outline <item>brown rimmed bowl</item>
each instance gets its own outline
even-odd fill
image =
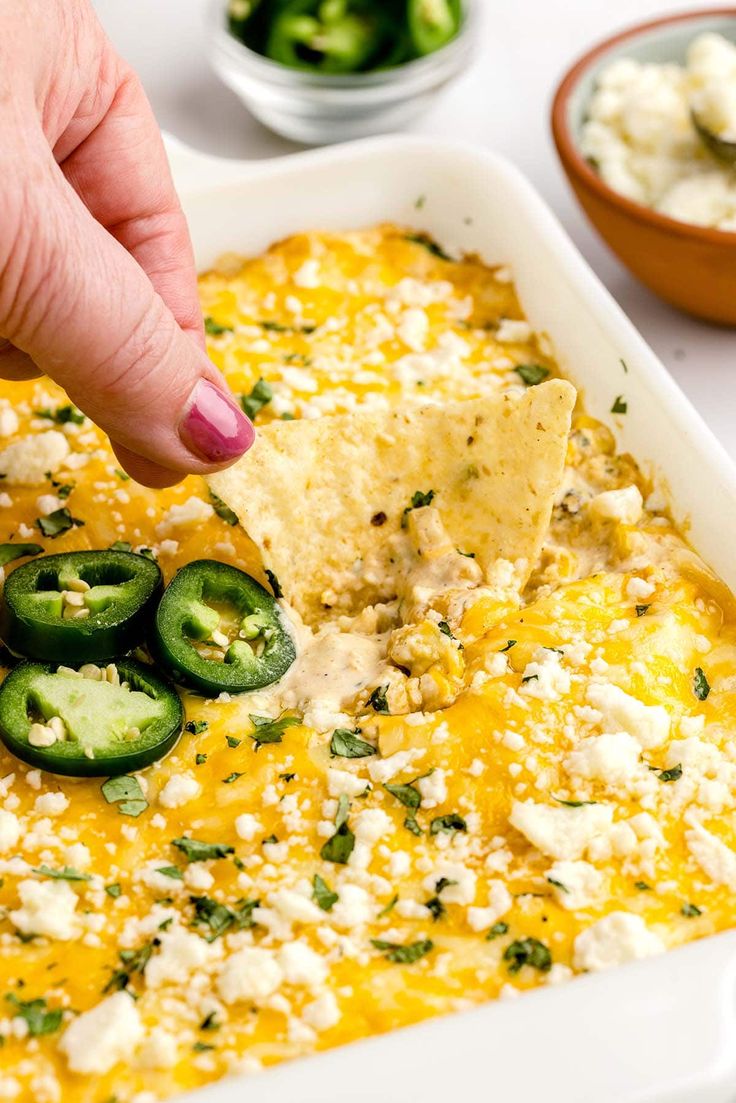
[[[636,25],[597,44],[567,71],[556,91],[552,109],[552,130],[559,157],[572,187],[587,216],[607,244],[636,277],[664,300],[697,317],[721,324],[736,325],[736,233],[707,228],[677,221],[631,200],[608,187],[580,152],[579,135],[599,72],[612,61],[625,56],[643,62],[684,62],[687,48],[694,37],[706,31],[719,33],[736,42],[736,8],[722,8],[681,13]]]

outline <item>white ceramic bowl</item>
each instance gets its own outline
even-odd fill
[[[327,75],[294,69],[272,61],[245,46],[228,29],[226,0],[211,0],[206,15],[207,50],[211,64],[220,77],[238,96],[258,120],[281,136],[309,145],[328,144],[398,130],[422,113],[449,82],[467,68],[474,44],[478,0],[466,0],[462,26],[454,39],[441,49],[424,57],[388,69],[350,75]]]

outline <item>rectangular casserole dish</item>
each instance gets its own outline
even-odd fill
[[[389,220],[427,231],[451,251],[479,252],[485,262],[511,265],[524,310],[534,328],[549,335],[562,370],[582,392],[587,410],[615,429],[620,450],[629,451],[671,498],[674,515],[702,557],[736,590],[736,571],[731,550],[736,542],[736,468],[660,363],[582,259],[544,203],[514,167],[496,156],[464,146],[403,137],[377,140],[255,164],[204,157],[169,139],[171,162],[192,233],[198,267],[205,270],[224,252],[259,253],[275,240],[306,229],[347,230]],[[550,1103],[727,1103],[736,1097],[736,930],[702,941],[649,961],[443,1019],[357,1043],[309,1060],[290,1063],[248,1081],[228,1080],[195,1094],[199,1103],[231,1103],[246,1096],[251,1103],[441,1103],[459,1093],[472,1100],[530,1101],[543,1098]],[[626,397],[628,415],[614,419],[609,412],[618,394]]]

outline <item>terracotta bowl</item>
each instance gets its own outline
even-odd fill
[[[683,13],[640,24],[599,43],[572,66],[558,87],[552,107],[552,131],[562,165],[585,212],[604,240],[636,277],[665,300],[687,312],[713,322],[736,326],[736,233],[704,228],[677,221],[632,201],[608,187],[581,154],[578,139],[599,71],[616,58],[629,57],[645,62],[684,61],[689,42],[700,33],[711,30],[736,41],[736,7]]]

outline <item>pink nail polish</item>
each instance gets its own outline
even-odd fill
[[[255,438],[255,433],[252,424],[231,398],[207,380],[202,379],[196,385],[192,393],[189,407],[179,426],[179,435],[187,448],[209,463],[222,463],[237,458],[250,448]]]

